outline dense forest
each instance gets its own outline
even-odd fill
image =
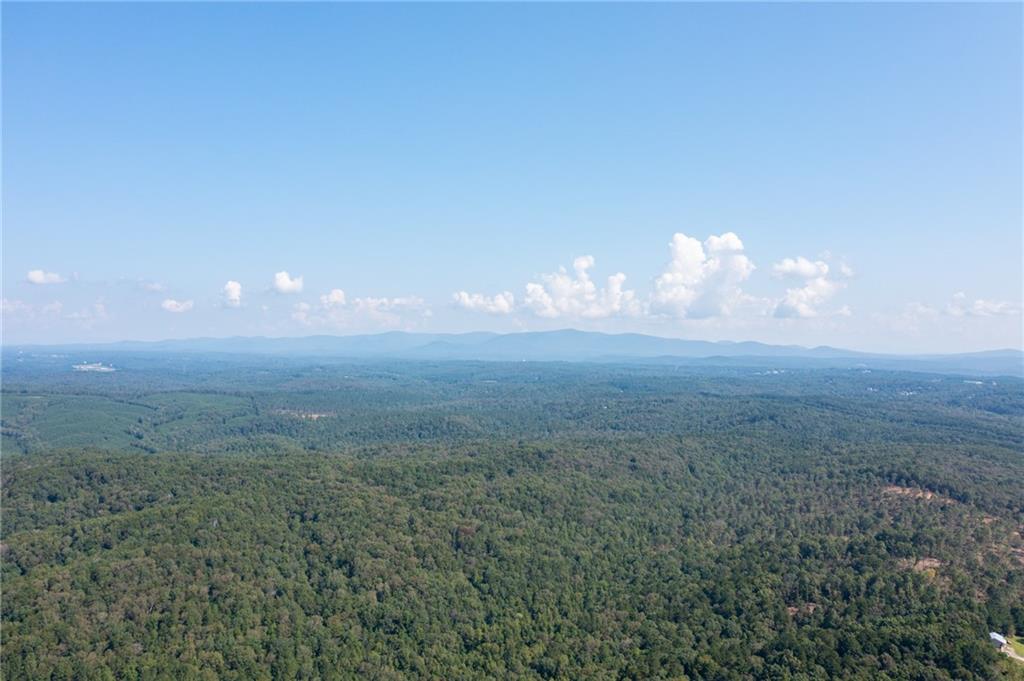
[[[990,645],[987,632],[1024,633],[1024,380],[878,371],[718,366],[624,366],[562,363],[390,362],[125,353],[89,359],[112,364],[116,371],[74,371],[67,356],[4,355],[2,401],[2,670],[4,679],[1021,679],[1023,668]]]

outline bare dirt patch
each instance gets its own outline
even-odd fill
[[[892,497],[898,497],[928,501],[933,501],[944,504],[951,504],[955,503],[953,499],[947,497],[926,489],[905,487],[893,485],[890,485],[883,488],[883,494]]]
[[[328,412],[311,412],[292,410],[280,410],[276,413],[304,420],[310,420],[315,421],[324,418],[336,416],[336,414]]]
[[[789,606],[786,608],[788,614],[792,617],[799,614],[808,615],[813,614],[820,606],[816,603],[810,601],[799,606]]]

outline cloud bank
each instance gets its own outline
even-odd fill
[[[312,328],[327,328],[341,330],[360,328],[367,325],[391,328],[401,327],[418,318],[429,317],[431,313],[424,300],[416,296],[398,297],[358,297],[350,301],[343,289],[335,288],[320,296],[316,305],[302,300],[292,306],[291,318],[304,326]]]
[[[651,243],[649,258],[655,265],[647,272],[628,274],[585,253],[562,266],[490,291],[458,290],[451,293],[443,316],[431,323],[432,309],[421,296],[355,296],[340,287],[305,295],[303,277],[284,270],[274,273],[270,289],[244,290],[239,280],[229,279],[219,288],[203,292],[187,289],[177,298],[167,298],[168,286],[141,278],[89,282],[42,269],[29,270],[15,295],[3,299],[2,314],[13,330],[43,339],[61,330],[96,327],[100,333],[147,310],[178,315],[178,327],[203,332],[219,322],[236,334],[240,323],[258,333],[295,333],[298,326],[330,333],[372,332],[387,329],[426,330],[434,325],[442,329],[466,322],[451,311],[491,316],[490,326],[509,329],[552,328],[559,325],[671,335],[772,338],[801,342],[854,330],[843,318],[852,314],[842,297],[854,284],[853,271],[846,263],[826,251],[813,258],[800,255],[776,258],[759,269],[751,258],[752,244],[733,231],[701,235],[676,231],[664,244]],[[893,331],[927,342],[941,332],[956,333],[978,345],[995,334],[1013,344],[1019,336],[1020,301],[958,293],[927,303],[894,303],[890,311],[868,309],[857,325],[873,323],[883,338],[897,338]],[[187,314],[203,307],[240,310],[218,321],[206,314]],[[96,298],[97,289],[110,292],[116,315],[108,315],[104,297]]]
[[[572,273],[567,272],[564,267],[553,273],[541,275],[538,282],[531,282],[526,285],[526,291],[523,306],[542,318],[597,319],[621,314],[628,315],[640,314],[641,308],[634,291],[624,289],[626,275],[620,272],[609,276],[604,287],[599,287],[590,277],[589,270],[595,266],[595,259],[588,255],[575,258]]]
[[[467,310],[484,312],[492,314],[505,315],[512,313],[515,307],[515,298],[511,292],[505,291],[490,297],[477,293],[471,294],[465,291],[459,291],[453,295],[453,300],[457,306]]]
[[[745,252],[742,240],[733,231],[719,235],[711,235],[702,242],[683,233],[675,233],[669,245],[669,259],[663,271],[654,279],[652,289],[645,298],[625,285],[627,275],[619,271],[607,277],[602,287],[590,275],[596,264],[594,257],[587,254],[574,259],[571,272],[562,267],[556,272],[545,274],[526,284],[523,298],[519,304],[509,291],[492,296],[462,290],[453,294],[455,305],[467,310],[506,315],[518,311],[546,319],[587,320],[620,317],[663,319],[703,319],[733,315],[741,306],[760,302],[744,292],[741,285],[756,268]]]
[[[957,292],[950,303],[946,307],[947,314],[954,317],[977,317],[1010,316],[1020,314],[1020,306],[1007,301],[995,301],[983,299],[977,299],[970,301],[964,292]]]

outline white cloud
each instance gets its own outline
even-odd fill
[[[1019,339],[1005,341],[1010,346],[1019,345],[1020,322],[1015,317],[1021,314],[1021,302],[997,301],[981,299],[970,299],[964,292],[958,292],[944,306],[917,302],[908,303],[898,313],[877,312],[870,317],[883,327],[897,334],[905,334],[918,339],[917,350],[924,344],[938,344],[939,348],[954,338],[971,339],[968,347],[991,346],[1002,341],[992,341],[997,333],[1008,333],[1007,338]]]
[[[670,243],[670,259],[664,269],[654,280],[651,292],[643,299],[633,290],[625,290],[626,275],[620,272],[608,277],[603,288],[590,277],[595,261],[591,255],[575,258],[571,271],[562,268],[526,285],[524,297],[520,303],[508,291],[492,296],[462,290],[453,294],[454,303],[465,309],[508,315],[519,310],[527,310],[542,318],[597,319],[618,316],[641,316],[654,320],[670,318],[691,321],[754,317],[767,318],[773,310],[776,317],[812,317],[821,314],[821,306],[846,285],[844,280],[854,275],[852,269],[842,261],[834,268],[826,261],[833,256],[826,253],[814,262],[804,257],[786,258],[774,264],[774,276],[801,279],[801,284],[788,289],[780,299],[756,297],[744,292],[743,285],[757,269],[746,253],[744,243],[735,232],[726,232],[719,235],[710,235],[703,241],[682,233],[674,234]],[[850,307],[843,306],[828,313],[833,316],[851,316]]]
[[[233,280],[228,280],[223,288],[224,302],[226,306],[236,308],[241,306],[242,287],[240,283]]]
[[[773,271],[776,276],[792,276],[809,279],[817,277],[823,277],[827,275],[829,271],[828,264],[820,260],[813,262],[801,256],[796,258],[786,258],[779,262],[773,265]]]
[[[85,328],[92,328],[97,321],[102,321],[108,319],[108,312],[105,303],[101,299],[94,302],[90,307],[82,308],[78,312],[73,312],[65,316],[66,319],[78,322]]]
[[[309,327],[352,328],[364,326],[397,326],[403,323],[411,313],[421,317],[429,317],[431,312],[423,299],[415,296],[389,298],[385,297],[364,297],[348,301],[344,291],[340,289],[333,289],[328,293],[320,296],[318,305],[302,302],[296,303],[292,308],[291,319]]]
[[[145,281],[141,281],[140,285],[146,292],[161,293],[167,291],[167,286],[161,283],[157,282]]]
[[[728,232],[721,235],[711,235],[705,240],[705,245],[708,250],[715,253],[726,252],[742,252],[744,249],[744,245],[738,236],[732,232]]]
[[[383,318],[391,314],[409,310],[423,309],[425,303],[424,299],[414,296],[384,298],[368,297],[355,299],[354,308],[357,313],[365,313],[372,317]]]
[[[802,285],[788,288],[783,296],[775,303],[774,316],[781,318],[797,318],[806,319],[821,316],[822,306],[835,296],[847,283],[841,280],[853,277],[853,270],[843,261],[838,266],[838,274],[823,259],[812,261],[802,256],[794,258],[785,258],[773,265],[773,274],[778,277],[803,280]],[[851,316],[850,308],[845,305],[827,314],[838,316]],[[827,251],[823,254],[823,258],[832,258]]]
[[[785,294],[777,304],[775,310],[775,316],[782,318],[810,318],[818,316],[820,306],[834,295],[838,289],[837,284],[823,276],[819,276],[808,280],[803,287],[790,288],[786,290]]]
[[[946,307],[947,314],[956,317],[972,316],[977,317],[1006,316],[1020,314],[1020,306],[1007,301],[996,301],[981,299],[969,300],[964,292],[958,292],[953,296],[953,300]]]
[[[683,233],[675,233],[669,245],[671,257],[666,269],[655,279],[655,287],[650,299],[651,313],[668,315],[679,318],[703,318],[731,315],[739,305],[753,300],[742,291],[741,285],[755,269],[755,265],[744,253],[744,245],[736,233],[728,232],[721,235],[711,235],[703,243]]]
[[[313,321],[310,315],[311,305],[305,302],[300,302],[293,305],[292,319],[306,325],[312,325]]]
[[[4,315],[15,317],[31,318],[46,317],[60,317],[63,310],[63,303],[59,301],[55,301],[37,306],[18,300],[3,298],[0,307]]]
[[[63,283],[67,280],[57,273],[47,272],[41,269],[36,269],[28,271],[26,279],[30,284],[41,285]]]
[[[342,289],[333,289],[319,297],[320,305],[314,306],[306,302],[301,302],[294,304],[291,318],[307,326],[333,326],[340,327],[345,326],[351,317],[351,313],[346,307],[346,295]]]
[[[303,277],[299,276],[292,278],[287,271],[281,271],[274,274],[274,289],[280,293],[285,294],[300,293],[303,288]]]
[[[161,303],[161,307],[168,312],[177,313],[181,313],[189,311],[193,308],[194,304],[193,300],[179,301],[172,299],[166,299]]]
[[[332,308],[346,305],[346,297],[345,292],[341,289],[335,288],[328,293],[320,296],[321,305],[325,308]]]
[[[470,310],[486,312],[492,314],[510,314],[513,310],[516,303],[513,294],[507,291],[499,293],[491,297],[476,293],[471,294],[465,291],[459,291],[452,296],[457,306]]]
[[[414,296],[405,296],[390,298],[365,297],[355,299],[351,316],[346,320],[350,323],[358,323],[369,322],[376,326],[397,327],[408,321],[412,315],[420,317],[432,317],[432,312],[421,297]]]
[[[319,296],[319,305],[315,306],[303,301],[295,304],[292,309],[292,319],[310,327],[327,326],[344,327],[351,320],[352,312],[347,307],[346,295],[342,289],[333,289],[327,293]]]
[[[775,276],[804,280],[802,285],[788,288],[782,298],[775,303],[774,316],[781,318],[794,318],[807,319],[821,315],[821,307],[846,285],[830,276],[831,270],[829,264],[822,260],[811,261],[803,256],[793,258],[786,258],[774,264],[772,269]],[[840,274],[845,277],[852,275],[852,270],[843,263],[840,267]],[[849,306],[844,306],[833,313],[840,316],[850,316]]]
[[[878,315],[879,319],[886,320],[892,320],[899,324],[915,327],[920,323],[925,322],[929,323],[951,318],[960,319],[1008,316],[1018,315],[1021,311],[1020,305],[1007,301],[995,301],[983,299],[970,300],[964,292],[957,292],[945,306],[938,307],[918,302],[909,303],[898,316]]]
[[[20,300],[3,298],[0,302],[0,311],[6,315],[21,315],[30,314],[32,311],[32,306]]]
[[[572,275],[563,268],[554,273],[541,275],[541,283],[533,282],[527,284],[524,306],[539,316],[547,318],[557,318],[561,317],[590,319],[603,318],[618,314],[631,315],[639,314],[643,309],[634,291],[622,289],[627,275],[619,273],[609,276],[605,287],[599,289],[591,279],[588,270],[594,266],[594,258],[588,255],[575,258]]]

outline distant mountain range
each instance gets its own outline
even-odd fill
[[[773,345],[756,342],[716,342],[667,338],[638,334],[609,334],[568,329],[556,331],[501,334],[482,332],[455,334],[439,334],[392,332],[369,335],[273,338],[259,337],[204,338],[148,342],[130,341],[106,344],[6,347],[6,351],[91,352],[135,352],[251,354],[372,359],[379,358],[438,360],[531,361],[569,361],[696,364],[706,363],[763,366],[869,368],[1024,376],[1024,351],[1010,349],[947,355],[898,355],[867,353],[824,346],[809,348],[793,345]]]

